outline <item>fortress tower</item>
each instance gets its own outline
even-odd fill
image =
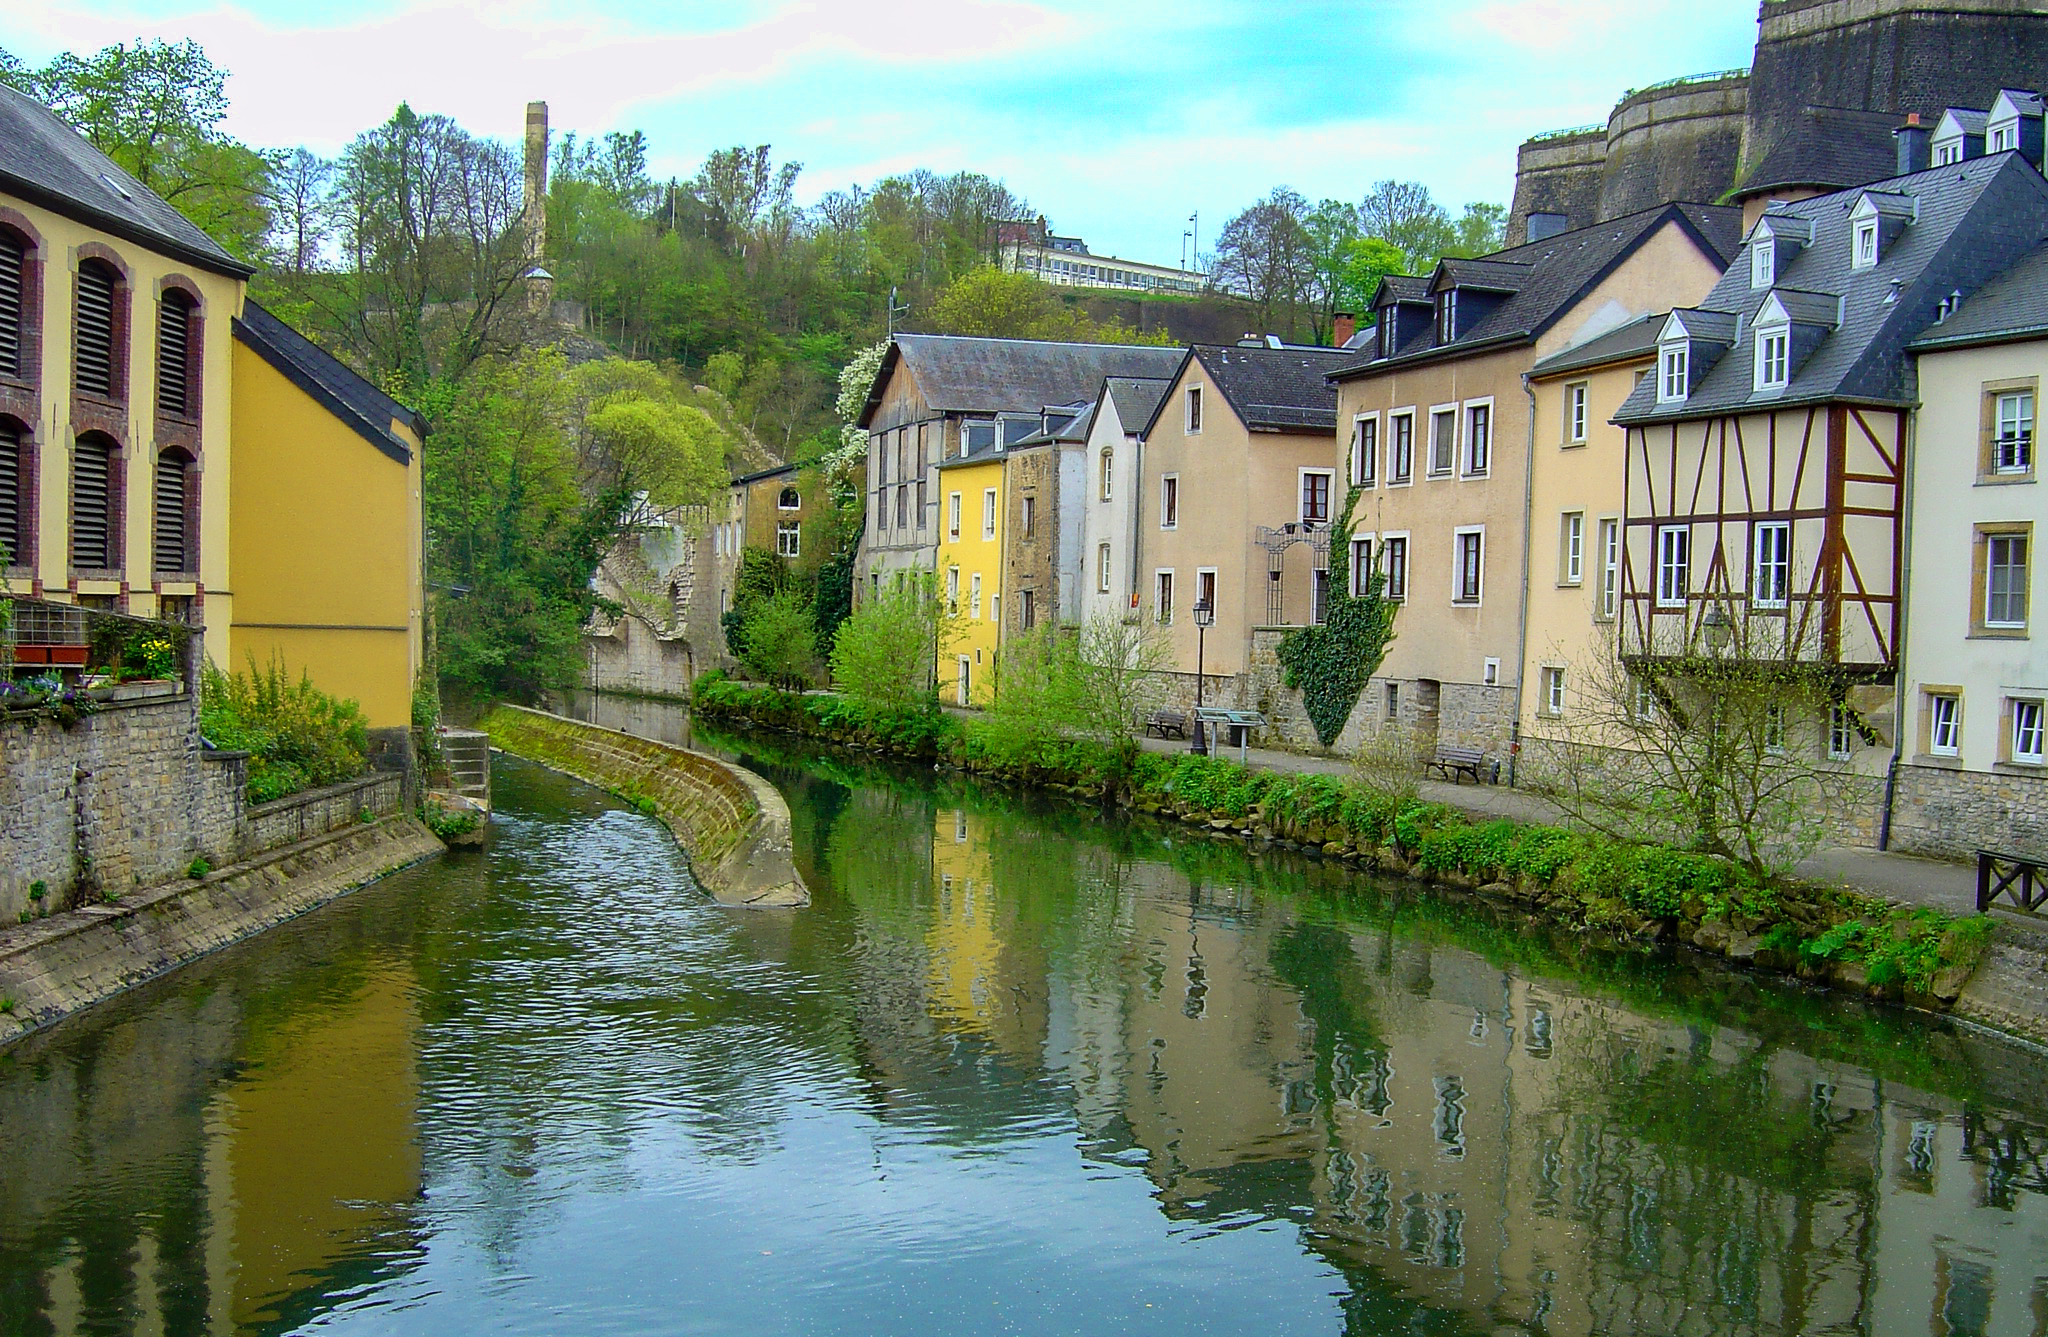
[[[1508,244],[1673,200],[1761,202],[1770,198],[1798,198],[1891,175],[1896,159],[1892,130],[1911,112],[1931,125],[1946,106],[1987,108],[2001,87],[2039,89],[2048,83],[2048,0],[1764,0],[1751,70],[1694,76],[1629,92],[1604,124],[1539,135],[1521,145]]]

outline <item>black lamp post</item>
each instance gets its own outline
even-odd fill
[[[1198,656],[1194,730],[1191,751],[1197,755],[1207,755],[1209,751],[1202,715],[1205,637],[1206,628],[1213,623],[1214,611],[1211,603],[1205,600],[1195,603],[1192,612],[1198,631]]]

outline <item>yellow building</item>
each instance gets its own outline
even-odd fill
[[[246,266],[34,100],[0,86],[0,542],[8,553],[0,584],[6,592],[200,624],[209,656],[224,667],[278,653],[328,691],[361,701],[372,727],[401,740],[422,644],[419,424],[404,410],[246,299]]]
[[[991,699],[1000,636],[1004,570],[1003,451],[999,445],[939,465],[941,507],[937,567],[941,590],[958,617],[959,633],[940,646],[937,671],[943,695],[961,705],[987,705]]]

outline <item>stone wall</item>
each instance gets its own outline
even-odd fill
[[[650,807],[667,824],[691,859],[699,883],[721,904],[752,909],[808,905],[809,893],[791,858],[789,809],[779,793],[758,775],[707,754],[520,707],[500,705],[477,725],[502,749],[611,790]]]
[[[596,691],[626,692],[658,696],[686,697],[698,668],[692,641],[679,637],[663,636],[641,618],[628,614],[602,631],[594,631],[584,636],[589,668],[584,686]]]
[[[1903,762],[1899,768],[1893,800],[1890,847],[1898,851],[1969,860],[1980,849],[2048,856],[2048,777],[2015,773],[1953,769]]]

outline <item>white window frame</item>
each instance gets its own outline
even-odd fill
[[[793,559],[801,556],[801,521],[780,522],[777,527],[777,552],[779,556]]]
[[[1112,447],[1105,447],[1100,451],[1099,470],[1099,501],[1109,502],[1114,499],[1114,451]]]
[[[1619,516],[1599,517],[1596,531],[1600,547],[1601,581],[1597,596],[1597,616],[1602,620],[1613,620],[1618,614],[1621,560],[1622,522]]]
[[[1494,400],[1490,397],[1466,401],[1461,407],[1459,420],[1461,475],[1467,478],[1484,478],[1490,474],[1491,450],[1494,440]],[[1475,416],[1483,411],[1485,417],[1485,428],[1482,442],[1479,433],[1473,431]],[[1483,453],[1482,459],[1475,452]]]
[[[2014,151],[2017,147],[2017,123],[2013,122],[1990,128],[1987,138],[1987,153]]]
[[[1991,532],[1983,535],[1985,556],[1983,584],[1984,594],[1983,627],[1996,630],[2025,630],[2029,624],[2033,548],[2031,534],[2014,532]],[[2021,559],[2017,566],[2021,587],[2019,591],[2020,615],[2018,619],[1993,619],[1992,614],[1992,600],[1996,597],[1994,556],[1999,543],[2016,542],[2020,544]]]
[[[1334,486],[1335,471],[1328,468],[1305,468],[1298,468],[1297,491],[1297,522],[1305,525],[1311,523],[1328,525],[1334,517],[1336,501]],[[1324,494],[1328,513],[1321,520],[1311,521],[1307,513],[1307,481],[1311,476],[1324,478],[1325,482]]]
[[[1959,138],[1940,143],[1934,146],[1932,166],[1952,166],[1962,161],[1963,145]]]
[[[1349,561],[1350,579],[1350,593],[1353,598],[1363,597],[1366,592],[1366,583],[1370,578],[1374,556],[1375,534],[1360,535],[1354,534],[1350,542]]]
[[[1160,487],[1159,528],[1163,530],[1177,529],[1180,500],[1178,485],[1179,480],[1177,472],[1160,476]]]
[[[1825,742],[1828,759],[1832,761],[1846,761],[1851,759],[1856,741],[1856,733],[1851,712],[1845,704],[1830,705],[1826,718],[1827,734]]]
[[[1485,526],[1464,526],[1454,529],[1452,546],[1451,603],[1459,607],[1478,607],[1483,604],[1484,588]],[[1464,572],[1464,555],[1467,537],[1476,537],[1478,541],[1477,588],[1471,597],[1465,597],[1462,579]]]
[[[1659,344],[1657,403],[1684,403],[1689,397],[1689,343],[1680,341]]]
[[[1183,399],[1184,419],[1184,435],[1200,435],[1203,428],[1203,417],[1202,386],[1197,384],[1185,387]]]
[[[1500,682],[1500,672],[1501,660],[1496,657],[1484,657],[1482,663],[1482,685],[1490,687],[1497,687]]]
[[[786,487],[778,491],[777,510],[787,512],[801,511],[801,496],[794,487]],[[783,499],[785,495],[797,495],[797,500],[795,504],[788,504]]]
[[[1768,233],[1759,233],[1751,245],[1751,288],[1756,289],[1767,289],[1775,283],[1775,239]]]
[[[1455,475],[1458,459],[1460,431],[1458,421],[1459,405],[1454,402],[1431,406],[1428,413],[1429,436],[1425,444],[1427,452],[1425,475],[1432,478],[1450,477]],[[1448,455],[1441,468],[1437,463],[1438,421],[1448,417],[1450,424]]]
[[[1948,692],[1932,692],[1928,694],[1929,742],[1929,753],[1936,756],[1960,757],[1960,721],[1961,699],[1959,694]]]
[[[1561,718],[1566,712],[1567,696],[1566,668],[1561,665],[1548,665],[1542,669],[1543,679],[1542,713],[1550,718]]]
[[[970,618],[974,620],[982,620],[983,575],[978,571],[970,574]]]
[[[1760,610],[1782,610],[1788,608],[1791,583],[1791,523],[1787,521],[1758,521],[1752,527],[1749,577],[1749,607]],[[1775,578],[1767,581],[1766,577],[1773,573]],[[1766,551],[1774,546],[1775,552]]]
[[[984,541],[995,540],[999,510],[998,503],[998,490],[994,488],[984,488],[983,495],[982,537]]]
[[[2008,759],[2012,764],[2038,766],[2048,763],[2048,738],[2043,737],[2048,731],[2048,707],[2041,698],[2008,698],[2008,713],[2010,720],[2008,736]]]
[[[949,564],[946,574],[946,595],[949,614],[957,616],[960,608],[960,567],[956,564]]]
[[[1205,584],[1209,587],[1212,618],[1220,605],[1220,597],[1218,581],[1218,567],[1198,567],[1195,572],[1196,580],[1190,605],[1191,609],[1201,601]]]
[[[1655,605],[1661,609],[1683,609],[1689,606],[1690,582],[1690,544],[1693,527],[1685,524],[1658,526],[1654,531],[1656,566]],[[1673,590],[1670,576],[1675,569],[1680,577],[1680,588]],[[1680,549],[1678,562],[1674,564],[1671,559],[1674,540]]]
[[[1875,267],[1880,257],[1879,235],[1880,231],[1880,220],[1874,216],[1852,219],[1852,270],[1863,270]]]
[[[1417,413],[1414,408],[1388,413],[1387,450],[1387,486],[1411,486],[1414,480],[1414,441]],[[1400,458],[1395,445],[1402,437],[1401,430],[1394,425],[1398,421],[1404,423],[1406,430],[1406,472],[1396,472],[1394,466]]]
[[[1106,541],[1097,545],[1097,594],[1109,594],[1112,588],[1112,545]]]
[[[1363,487],[1376,487],[1378,474],[1377,461],[1379,446],[1379,414],[1359,414],[1354,419],[1348,474],[1351,485]]]
[[[1170,568],[1155,569],[1154,592],[1154,619],[1160,626],[1171,626],[1173,622],[1173,603],[1175,595],[1174,569]]]
[[[1561,545],[1560,566],[1560,584],[1569,587],[1583,586],[1586,515],[1583,511],[1565,512],[1561,519],[1560,540]]]
[[[1411,541],[1409,531],[1389,531],[1378,534],[1379,550],[1377,556],[1387,574],[1386,598],[1393,602],[1404,602],[1408,597],[1411,569],[1410,553]],[[1389,556],[1393,545],[1399,545],[1395,556]]]
[[[1993,408],[1994,416],[1993,472],[2000,476],[2023,475],[2032,472],[2032,449],[2035,427],[2036,396],[2032,390],[1996,391]],[[2008,433],[2007,426],[2010,420],[2012,430]],[[2013,411],[2008,415],[2008,405]]]
[[[953,541],[958,541],[961,537],[963,502],[963,494],[958,491],[948,493],[948,538]]]
[[[1580,381],[1567,384],[1564,389],[1565,444],[1569,446],[1585,445],[1589,438],[1589,424],[1590,382]]]
[[[1753,378],[1753,390],[1760,391],[1783,388],[1789,384],[1790,357],[1790,328],[1788,324],[1759,325],[1755,331]]]

